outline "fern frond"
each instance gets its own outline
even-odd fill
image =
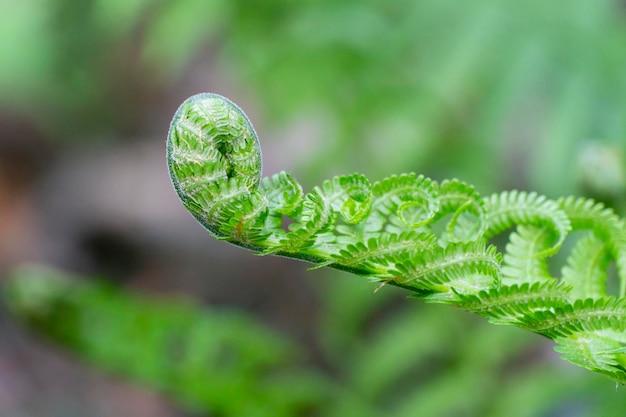
[[[562,358],[570,362],[593,371],[602,373],[622,383],[626,383],[626,301],[609,298],[594,300],[577,300],[573,305],[567,305],[529,323],[536,325],[550,323],[549,327],[535,327],[534,330],[553,338],[557,345],[554,350],[562,354]]]
[[[213,94],[199,94],[185,101],[175,113],[168,135],[167,150],[167,158],[170,175],[176,191],[183,204],[200,223],[217,237],[229,239],[228,232],[220,231],[221,226],[223,207],[233,202],[242,201],[249,197],[249,193],[259,185],[261,174],[261,151],[256,134],[251,124],[241,109],[229,100],[221,96]]]
[[[586,235],[579,240],[567,260],[567,264],[562,268],[562,281],[572,286],[571,298],[573,300],[589,298],[597,298],[606,297],[607,293],[606,289],[607,269],[610,261],[610,257],[604,242],[593,235]]]
[[[562,198],[557,201],[559,208],[565,212],[571,223],[573,230],[593,230],[600,238],[609,239],[614,236],[615,229],[619,229],[622,222],[616,214],[610,209],[605,207],[604,204],[596,202],[591,199],[571,196],[566,198]]]
[[[591,230],[599,238],[607,243],[607,248],[616,264],[620,281],[619,297],[626,297],[626,227],[623,220],[618,217],[611,209],[605,208],[603,204],[597,203],[590,199],[569,197],[558,200],[559,206],[566,214],[571,221],[574,230]]]
[[[581,332],[591,332],[609,329],[622,333],[626,331],[626,300],[619,300],[612,298],[590,299],[576,300],[573,304],[569,304],[547,311],[538,312],[523,319],[523,327],[551,338],[571,336]]]
[[[612,334],[605,335],[601,333],[582,333],[572,337],[559,337],[554,340],[558,344],[554,348],[555,351],[561,354],[561,358],[581,367],[604,374],[623,384],[626,383],[625,368],[626,370],[626,343],[623,338],[623,336]]]
[[[260,187],[260,191],[266,198],[268,202],[268,208],[272,211],[289,216],[292,215],[301,208],[303,193],[301,185],[287,172],[283,171],[270,177],[263,178]]]
[[[517,230],[511,233],[509,242],[506,247],[503,259],[502,276],[502,280],[504,284],[511,283],[521,284],[522,283],[531,283],[539,281],[555,280],[549,273],[546,259],[537,256],[550,248],[551,241],[553,240],[553,234],[544,227],[528,226],[518,226]]]
[[[465,242],[475,240],[482,237],[486,225],[484,203],[480,196],[474,187],[459,180],[455,179],[453,180],[446,180],[441,183],[439,189],[438,199],[440,203],[440,210],[435,219],[435,221],[449,213],[453,213],[453,216],[446,226],[446,240],[450,242]]]
[[[258,190],[248,194],[244,193],[236,195],[240,198],[229,200],[227,205],[223,203],[214,205],[211,214],[211,219],[219,225],[217,231],[222,237],[218,238],[248,247],[254,247],[260,242],[267,240],[270,234],[265,228],[265,220],[268,215],[267,204],[267,200]]]
[[[442,301],[456,298],[454,293],[474,293],[499,285],[501,256],[494,246],[486,246],[482,242],[466,244],[451,244],[444,248],[439,247],[423,253],[409,261],[399,263],[389,279],[403,286],[413,288],[424,296],[434,301]]]
[[[351,224],[358,223],[369,214],[371,208],[372,194],[370,182],[366,177],[360,174],[355,174],[347,176],[339,176],[334,178],[330,181],[325,181],[322,186],[323,195],[335,211],[341,214],[344,221]]]
[[[486,221],[487,225],[485,237],[489,238],[502,232],[514,225],[531,225],[551,228],[556,235],[556,242],[549,248],[543,250],[534,256],[543,257],[552,255],[558,251],[571,229],[571,225],[569,219],[556,203],[534,192],[513,191],[493,195],[485,199]]]
[[[556,202],[534,193],[512,191],[481,198],[473,187],[458,180],[445,181],[440,185],[426,177],[410,174],[389,177],[372,184],[361,174],[336,177],[302,197],[301,187],[293,177],[283,172],[260,182],[260,154],[255,134],[241,110],[225,99],[212,95],[193,96],[181,106],[174,118],[168,139],[168,163],[172,180],[183,205],[215,236],[262,254],[276,254],[310,261],[317,267],[327,266],[344,270],[407,289],[426,301],[451,304],[486,317],[493,323],[515,325],[557,340],[566,360],[625,381],[626,309],[626,230],[623,219],[591,200],[568,198]],[[593,231],[578,242],[567,260],[561,283],[550,275],[546,258],[558,251],[572,229]],[[606,298],[606,268],[614,259],[621,279],[619,298]],[[492,245],[486,245],[488,240],[514,226],[504,256]],[[437,236],[438,221],[447,221],[444,232]],[[287,230],[283,228],[284,215],[292,221]]]
[[[316,187],[305,196],[301,216],[297,221],[289,225],[289,231],[277,247],[269,249],[266,254],[282,251],[289,253],[301,251],[305,250],[313,246],[323,233],[329,230],[335,220],[335,214],[320,188]]]
[[[258,242],[261,236],[266,236],[267,232],[263,227],[263,221],[267,215],[267,203],[265,197],[255,190],[250,192],[237,177],[229,180],[213,184],[196,194],[193,198],[183,202],[194,217],[219,239],[227,240],[243,246],[247,246]]]
[[[335,264],[366,271],[368,274],[377,275],[388,273],[390,268],[394,267],[398,263],[416,256],[425,251],[432,250],[437,245],[435,235],[428,233],[405,232],[398,234],[381,233],[377,238],[371,238],[366,242],[358,242],[348,245],[337,254],[332,255],[332,261],[325,265]]]
[[[179,118],[192,124],[193,128],[197,130],[197,135],[189,145],[191,151],[204,148],[208,144],[210,148],[218,150],[224,157],[223,161],[226,165],[228,177],[237,177],[241,179],[251,188],[257,186],[261,177],[261,158],[260,147],[256,133],[246,115],[238,106],[221,96],[210,94],[201,94],[194,100],[187,100],[179,109],[174,117]]]
[[[538,311],[547,311],[557,306],[563,306],[569,303],[569,293],[570,289],[567,285],[554,280],[550,281],[518,284],[509,286],[503,285],[499,288],[494,288],[474,294],[458,294],[457,306],[488,318],[490,322],[497,324],[508,324],[521,325],[520,319]]]
[[[382,230],[383,226],[387,225],[386,231],[393,233],[399,233],[416,229],[431,223],[439,209],[439,202],[437,198],[437,185],[431,179],[411,173],[388,177],[381,181],[374,183],[372,189],[373,193],[372,214],[366,223],[375,226],[366,228],[370,231]]]
[[[175,163],[173,167],[176,177],[181,178],[180,185],[181,189],[189,195],[193,195],[213,184],[228,180],[227,169],[227,165],[223,160],[223,156],[216,149],[208,147],[194,152],[177,146],[171,156]]]

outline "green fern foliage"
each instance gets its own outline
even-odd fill
[[[260,148],[253,128],[241,109],[224,97],[212,94],[200,94],[186,100],[175,114],[168,137],[167,160],[174,187],[186,208],[216,237],[263,254],[273,254],[302,259],[314,263],[314,267],[327,266],[352,272],[382,283],[401,287],[428,301],[451,304],[486,317],[494,323],[514,325],[549,337],[557,343],[564,359],[589,369],[603,373],[621,382],[626,382],[626,297],[626,232],[623,221],[610,210],[590,200],[569,198],[554,201],[532,192],[512,191],[481,198],[472,186],[457,180],[438,182],[416,174],[395,175],[372,183],[359,174],[336,177],[302,196],[301,186],[285,172],[261,181]],[[563,268],[562,277],[552,277],[545,259],[561,251],[572,230],[587,233],[576,243]],[[620,279],[620,293],[611,295],[606,289],[606,268],[615,261]],[[501,235],[509,240],[502,254],[490,241]],[[285,216],[291,222],[286,230],[282,226]]]
[[[544,253],[549,247],[549,239],[552,235],[545,228],[530,226],[520,225],[515,232],[511,233],[509,239],[504,257],[504,264],[502,270],[502,278],[504,282],[518,283],[525,282],[548,281],[553,279],[550,275],[545,257],[538,257],[537,254]]]
[[[206,309],[184,299],[150,297],[129,292],[100,281],[80,279],[53,269],[29,265],[16,269],[4,283],[2,297],[12,313],[27,325],[93,365],[159,391],[189,410],[202,415],[237,416],[277,416],[288,417],[305,413],[311,406],[328,397],[328,381],[317,372],[303,365],[297,345],[273,332],[246,314],[229,309]]]

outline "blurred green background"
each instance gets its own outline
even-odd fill
[[[307,265],[280,258],[258,257],[212,239],[177,202],[165,165],[165,138],[171,116],[186,96],[205,91],[223,94],[243,107],[254,123],[263,145],[265,176],[287,169],[309,189],[334,175],[361,172],[374,179],[411,170],[438,179],[457,177],[475,185],[482,194],[509,189],[533,190],[554,197],[572,194],[594,197],[626,215],[626,3],[616,0],[572,0],[568,2],[475,0],[302,1],[202,0],[0,0],[0,275],[4,284],[0,323],[0,416],[132,416],[623,416],[626,394],[609,380],[560,361],[548,341],[515,329],[495,327],[463,312],[404,299],[403,292],[386,287],[374,294],[372,285],[351,275],[328,271],[306,271]],[[19,267],[28,262],[55,268]]]

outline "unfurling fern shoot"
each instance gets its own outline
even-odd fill
[[[405,288],[426,301],[451,304],[488,318],[493,323],[515,325],[554,339],[565,360],[606,375],[626,383],[626,231],[624,221],[607,208],[590,200],[569,198],[553,201],[537,194],[513,191],[482,198],[471,185],[455,180],[438,183],[421,175],[405,174],[394,176],[372,183],[361,174],[338,176],[305,194],[300,185],[289,173],[282,172],[261,180],[261,153],[256,133],[242,110],[226,98],[213,94],[200,94],[187,99],[173,117],[167,141],[167,160],[172,181],[182,203],[196,219],[216,237],[261,253],[291,257],[365,276],[372,280]],[[560,277],[551,276],[546,259],[560,250],[572,230],[583,233],[567,260]],[[620,283],[619,295],[609,296],[606,290],[606,269],[612,261],[617,267]],[[504,254],[487,242],[494,237],[512,229]],[[282,227],[284,216],[291,220],[287,231]]]

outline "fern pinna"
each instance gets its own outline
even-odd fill
[[[193,216],[216,237],[259,253],[291,257],[365,276],[370,280],[405,288],[426,301],[450,304],[486,317],[493,323],[514,325],[554,339],[563,358],[578,365],[607,375],[622,383],[626,381],[626,231],[624,223],[613,211],[591,200],[571,197],[554,201],[533,193],[511,191],[482,198],[472,186],[455,179],[438,183],[419,174],[401,174],[372,183],[361,174],[338,176],[304,194],[300,185],[290,174],[283,172],[261,179],[261,152],[255,131],[242,110],[226,98],[213,94],[200,94],[187,99],[180,107],[172,120],[167,143],[167,158],[171,179],[181,201]],[[571,232],[577,232],[559,277],[553,276],[547,262],[549,257],[558,253]],[[607,293],[607,271],[611,263],[615,264],[619,281],[617,295]],[[504,254],[489,242],[496,236],[510,232]]]

